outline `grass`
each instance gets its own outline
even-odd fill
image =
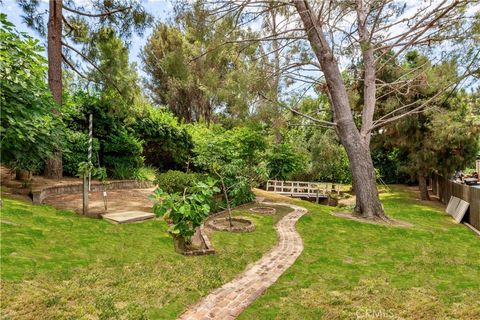
[[[216,232],[210,238],[218,252],[216,256],[186,257],[174,253],[172,242],[166,232],[166,225],[160,220],[128,225],[113,225],[103,221],[82,218],[70,212],[57,210],[48,206],[34,206],[14,199],[5,199],[1,214],[2,295],[0,319],[74,319],[83,318],[116,319],[175,319],[187,306],[234,277],[274,245],[276,236],[273,226],[288,209],[277,206],[277,215],[254,215],[245,208],[236,210],[235,214],[252,218],[257,226],[255,233],[239,234]],[[332,208],[278,196],[268,200],[296,203],[310,210],[296,225],[304,241],[304,251],[293,266],[262,296],[240,315],[241,319],[480,319],[480,239],[462,225],[457,225],[443,213],[441,205],[415,200],[410,190],[403,187],[393,187],[391,192],[382,194],[384,206],[391,217],[414,224],[410,229],[367,224],[331,216]]]
[[[455,319],[480,319],[480,239],[464,226],[456,224],[442,212],[439,205],[416,200],[407,188],[393,187],[391,192],[381,195],[388,216],[412,223],[412,228],[401,228],[367,224],[335,217],[328,213],[334,209],[300,201],[293,202],[308,208],[309,214],[298,221],[297,228],[304,240],[305,249],[294,265],[260,298],[241,314],[240,319]]]
[[[193,303],[220,285],[232,279],[250,263],[260,258],[276,242],[276,234],[273,228],[276,217],[255,215],[244,209],[235,211],[236,215],[246,216],[254,220],[257,228],[253,234],[238,234],[215,232],[210,239],[218,252],[216,256],[187,257],[174,253],[172,240],[166,232],[166,224],[161,220],[125,225],[114,225],[104,221],[80,217],[72,212],[57,210],[49,206],[35,206],[22,201],[4,198],[4,206],[1,211],[1,262],[2,294],[0,319],[69,319],[88,318],[111,319],[174,319],[188,305]]]

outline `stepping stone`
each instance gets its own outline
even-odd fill
[[[147,212],[139,211],[124,211],[126,212],[121,212],[104,214],[103,213],[102,218],[110,222],[118,224],[122,224],[136,222],[151,219],[155,217],[155,214]]]

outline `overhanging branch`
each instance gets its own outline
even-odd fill
[[[120,95],[122,98],[123,96],[123,95],[119,88],[117,86],[101,69],[83,53],[79,50],[66,43],[62,41],[61,44],[65,47],[73,51],[79,55],[87,62],[91,65],[109,82]]]
[[[111,11],[107,11],[102,13],[92,14],[94,13],[83,12],[63,5],[62,7],[66,10],[73,13],[88,17],[93,17],[95,18],[107,16],[120,12],[126,11],[131,9],[132,8],[131,6],[123,8],[116,9]]]

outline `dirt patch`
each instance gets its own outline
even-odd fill
[[[390,218],[388,220],[374,219],[369,219],[365,218],[355,215],[350,212],[332,212],[331,215],[341,218],[344,218],[360,222],[369,224],[382,225],[396,227],[398,227],[409,228],[414,226],[411,223],[403,221]]]
[[[356,202],[356,196],[352,196],[348,198],[340,199],[338,202],[338,206],[341,207],[351,207],[355,206]]]
[[[220,231],[239,232],[252,232],[255,230],[255,226],[252,221],[244,218],[234,217],[231,218],[232,226],[230,224],[228,217],[222,217],[220,218],[213,218],[207,221],[207,226],[214,230]]]
[[[249,210],[255,213],[264,214],[274,214],[276,213],[276,209],[272,207],[252,207],[254,208],[250,208]]]
[[[32,189],[40,188],[57,185],[63,185],[75,183],[81,183],[83,179],[71,177],[64,177],[60,180],[43,178],[43,176],[39,176],[33,175],[30,181],[24,182],[15,180],[15,172],[10,170],[4,166],[0,166],[0,176],[2,185],[8,188],[21,189],[26,189],[29,191]]]
[[[104,200],[102,192],[93,192],[89,194],[89,215],[99,215],[112,212],[135,211],[153,212],[152,209],[154,202],[147,197],[153,193],[154,188],[150,188],[148,189],[126,189],[112,190],[107,192],[107,212],[104,207]],[[82,201],[82,194],[71,194],[69,195],[65,195],[51,196],[44,199],[43,203],[48,204],[60,209],[72,210],[78,213],[82,213],[83,202]]]

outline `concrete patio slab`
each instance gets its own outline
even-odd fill
[[[126,211],[124,212],[120,212],[104,214],[103,213],[102,218],[110,222],[118,224],[122,224],[136,222],[151,219],[155,217],[155,214],[147,212],[139,211]]]

